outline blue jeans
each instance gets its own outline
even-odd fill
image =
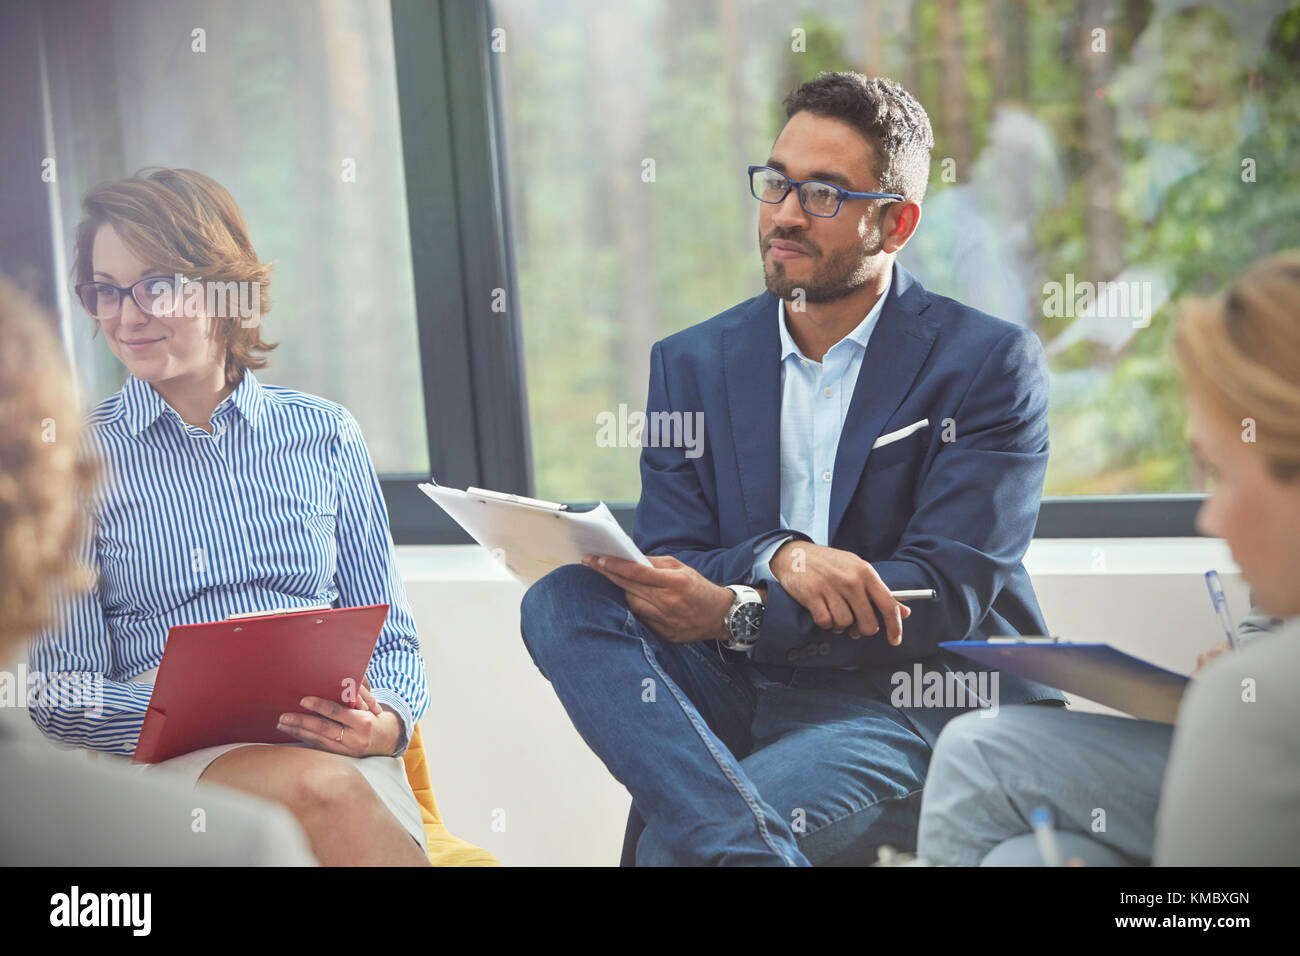
[[[929,749],[904,716],[853,672],[764,668],[711,642],[676,644],[661,640],[628,610],[622,590],[589,568],[572,564],[553,571],[529,589],[521,606],[522,635],[535,664],[551,683],[578,732],[630,794],[647,827],[637,847],[637,865],[850,865],[874,862],[878,846],[913,849]]]
[[[1050,809],[1061,854],[1066,859],[1077,855],[1089,866],[1145,865],[1152,859],[1155,817],[1174,726],[1129,718],[1037,707],[1011,706],[987,721],[971,714],[948,723],[935,748],[919,831],[919,854],[935,863],[960,866],[1041,866],[1044,862],[1031,831],[1030,817],[1036,806]]]

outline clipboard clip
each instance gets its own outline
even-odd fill
[[[466,490],[466,494],[496,501],[502,501],[555,512],[568,511],[568,505],[507,493],[503,493],[469,486]]]
[[[238,613],[226,617],[224,621],[244,620],[303,612],[316,612],[333,609],[330,604],[317,604],[300,607],[284,607],[272,609]]]

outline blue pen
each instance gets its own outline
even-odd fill
[[[1049,809],[1040,805],[1032,811],[1030,819],[1037,845],[1045,865],[1051,867],[1063,866],[1061,854],[1056,838]]]
[[[1213,605],[1223,627],[1230,646],[1234,651],[1237,647],[1236,632],[1227,605],[1227,601],[1217,571],[1211,570],[1204,575]]]

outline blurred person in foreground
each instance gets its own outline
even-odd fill
[[[1240,650],[1230,654],[1226,641],[1200,655],[1175,725],[1103,715],[1006,708],[991,722],[958,718],[946,728],[937,745],[922,809],[917,852],[926,861],[954,865],[1039,865],[1044,862],[1032,834],[1031,815],[1038,806],[1051,810],[1062,855],[1088,865],[1263,865],[1300,863],[1300,717],[1300,529],[1300,252],[1291,251],[1263,260],[1243,274],[1223,296],[1183,304],[1174,342],[1175,358],[1184,375],[1192,453],[1213,478],[1212,492],[1197,516],[1200,532],[1225,539],[1252,592],[1254,610],[1238,629]]]
[[[198,797],[191,788],[163,775],[144,776],[124,767],[89,763],[81,753],[60,750],[39,739],[25,739],[9,721],[0,721],[0,865],[120,866],[125,865],[314,865],[302,829],[284,808],[234,791],[210,788]],[[58,684],[26,685],[17,666],[25,640],[50,623],[53,592],[78,593],[91,584],[72,559],[84,528],[84,503],[95,477],[78,451],[81,429],[74,384],[48,318],[8,282],[0,278],[0,471],[0,664],[5,679],[27,692],[9,702],[21,707],[30,695],[62,692]]]

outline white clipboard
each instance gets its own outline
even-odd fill
[[[625,558],[647,566],[651,564],[623,529],[603,502],[586,512],[571,512],[566,505],[471,487],[465,491],[441,486],[432,479],[417,486],[481,545],[496,555],[510,573],[527,586],[559,566],[581,562],[585,554]]]

